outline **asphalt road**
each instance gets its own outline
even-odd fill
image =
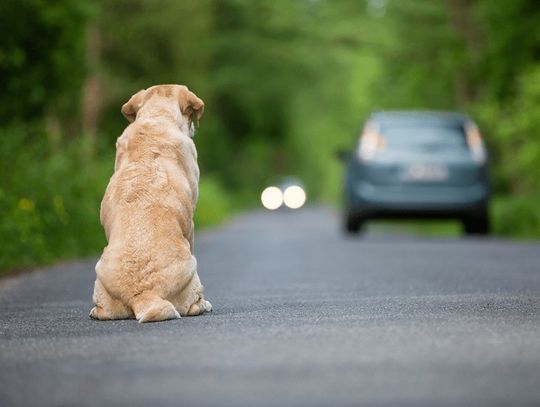
[[[540,406],[540,244],[460,238],[435,239],[393,234],[370,233],[359,239],[346,239],[339,233],[337,216],[328,209],[314,208],[296,212],[249,213],[220,228],[199,234],[196,243],[200,275],[215,311],[208,315],[152,324],[139,324],[134,321],[99,322],[88,319],[94,275],[93,261],[75,262],[0,280],[0,406],[155,406],[281,406]]]

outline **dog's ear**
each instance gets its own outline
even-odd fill
[[[127,102],[122,106],[121,111],[122,113],[130,123],[134,121],[137,113],[143,103],[143,98],[146,91],[144,88],[131,97],[128,102]]]
[[[186,87],[182,87],[179,93],[179,104],[182,114],[187,116],[191,119],[195,115],[197,127],[204,111],[204,102]]]

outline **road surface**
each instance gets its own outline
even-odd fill
[[[217,230],[200,233],[196,242],[200,276],[216,312],[208,315],[152,324],[139,324],[134,321],[97,322],[89,319],[95,259],[65,264],[0,280],[0,406],[199,406],[540,406],[540,244],[476,239],[431,239],[411,236],[372,233],[359,239],[348,239],[339,234],[337,214],[321,207],[294,212],[255,212],[241,216]]]

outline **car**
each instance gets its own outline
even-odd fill
[[[364,124],[353,151],[340,153],[340,157],[346,161],[344,185],[344,230],[348,233],[357,234],[368,220],[379,218],[432,218],[457,219],[462,223],[467,234],[488,234],[490,229],[489,210],[490,186],[488,172],[488,156],[479,128],[468,115],[454,112],[407,111],[373,112]]]

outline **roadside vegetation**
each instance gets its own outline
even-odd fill
[[[196,222],[199,227],[216,225],[235,211],[255,205],[263,186],[281,176],[295,174],[306,184],[310,199],[339,204],[342,172],[334,151],[353,145],[363,119],[375,109],[442,109],[467,111],[478,121],[491,153],[495,199],[492,206],[495,233],[503,236],[540,237],[540,6],[536,0],[361,0],[279,0],[275,1],[223,0],[175,1],[124,0],[106,1],[65,0],[47,1],[8,1],[0,7],[0,20],[6,34],[0,41],[0,214],[0,271],[98,253],[106,243],[99,222],[99,202],[112,171],[115,140],[126,124],[119,107],[137,90],[159,83],[187,83],[208,105],[196,137],[202,178]]]

